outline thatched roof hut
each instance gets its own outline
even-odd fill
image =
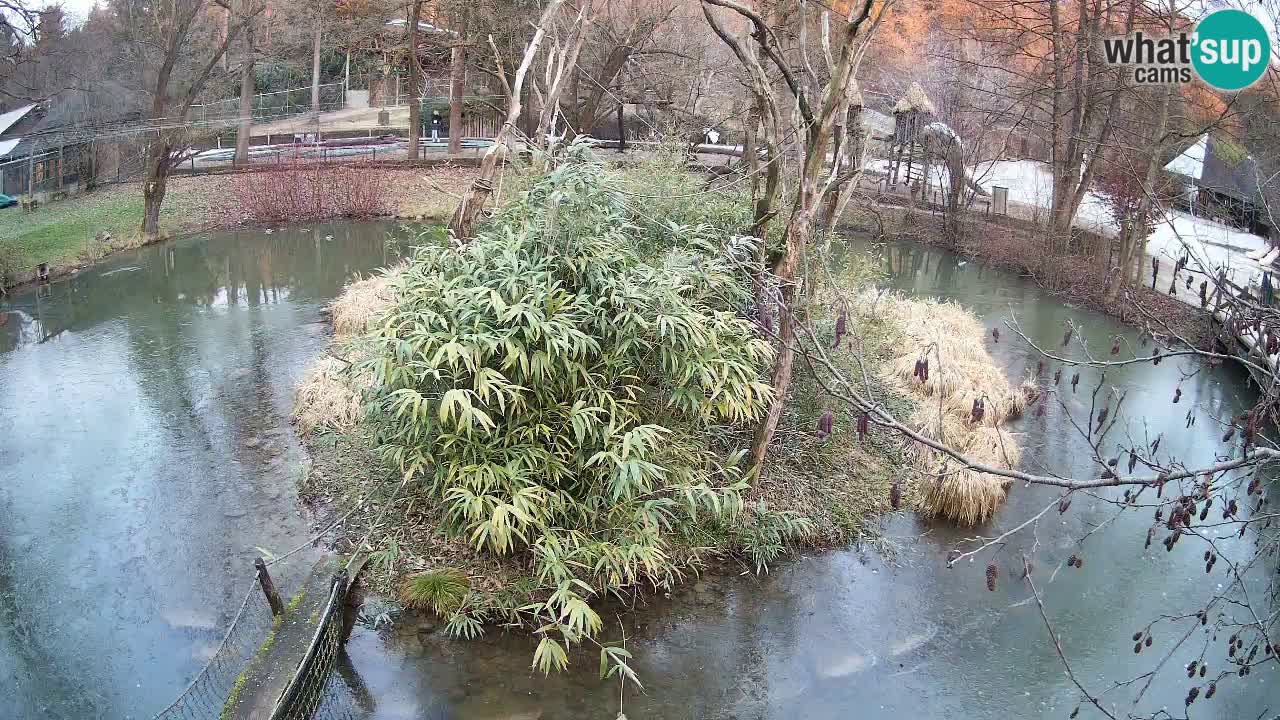
[[[913,82],[908,89],[906,94],[896,103],[892,111],[895,115],[907,113],[923,113],[931,116],[937,112],[935,107],[918,83]]]

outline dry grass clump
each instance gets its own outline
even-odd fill
[[[344,362],[332,356],[323,356],[309,368],[296,393],[293,419],[301,433],[309,434],[320,428],[336,431],[347,431],[356,426],[362,415],[361,393],[354,380],[347,371]]]
[[[1019,416],[1038,395],[1038,388],[1030,378],[1014,388],[985,348],[986,332],[973,315],[953,303],[887,297],[884,312],[899,322],[904,337],[888,364],[888,375],[904,384],[920,403],[909,421],[919,432],[964,454],[975,463],[1007,469],[1017,467],[1021,452],[1014,437],[1000,428],[1005,421]],[[959,467],[955,461],[923,445],[916,444],[917,464],[926,476],[920,487],[920,510],[927,516],[943,517],[965,525],[976,525],[987,521],[1005,499],[1009,482],[1004,478]],[[922,380],[916,373],[917,363],[924,358],[929,360],[928,377]],[[985,403],[985,413],[978,419],[972,413],[976,400]]]
[[[357,344],[348,344],[345,361],[329,354],[324,356],[309,368],[295,395],[293,421],[304,435],[320,429],[343,432],[353,429],[362,418],[362,392],[371,384],[372,378],[349,368],[361,359]],[[365,332],[395,303],[395,282],[407,266],[403,263],[387,269],[377,275],[350,283],[330,305],[336,345]]]
[[[970,470],[949,470],[944,469],[935,480],[925,482],[921,490],[920,511],[927,516],[945,518],[966,526],[974,526],[986,522],[1004,501],[1007,494],[1008,481],[989,475],[976,473]]]
[[[921,467],[935,467],[936,473],[922,482],[920,490],[920,511],[927,516],[942,517],[967,526],[973,526],[986,522],[1004,501],[1010,484],[1009,479],[959,467],[956,462],[927,448],[919,454]],[[996,427],[978,426],[970,430],[963,445],[951,444],[973,462],[993,467],[1015,468],[1020,460],[1021,451],[1014,437]]]
[[[330,305],[331,315],[335,336],[340,339],[349,337],[366,332],[374,322],[390,308],[395,299],[394,288],[395,282],[407,267],[407,263],[401,263],[385,270],[376,275],[348,284],[343,291]]]

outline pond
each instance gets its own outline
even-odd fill
[[[288,423],[295,382],[327,342],[327,323],[320,311],[352,275],[383,265],[386,225],[364,224],[217,233],[147,247],[43,288],[0,299],[0,692],[12,718],[148,718],[171,700],[209,656],[244,591],[258,547],[278,552],[304,541],[313,527],[299,510],[294,489],[303,457]]]
[[[146,248],[46,289],[0,300],[0,688],[19,717],[149,717],[179,691],[215,645],[262,547],[278,553],[313,534],[315,521],[298,507],[294,485],[304,459],[288,424],[293,385],[328,340],[322,307],[351,275],[384,264],[386,225],[373,223],[219,233]],[[1051,646],[1038,610],[1012,575],[1033,538],[1017,538],[997,558],[1003,574],[996,592],[986,591],[982,562],[946,569],[944,556],[956,540],[974,533],[923,524],[905,512],[885,521],[884,530],[899,548],[895,561],[854,548],[799,557],[769,574],[699,580],[623,619],[606,618],[615,638],[624,630],[645,690],[626,689],[623,708],[630,718],[953,718],[1067,717],[1078,698]],[[1164,625],[1151,651],[1134,656],[1130,636],[1160,613],[1188,610],[1223,577],[1205,577],[1197,546],[1181,542],[1172,553],[1143,551],[1148,518],[1081,496],[1066,515],[1040,523],[1035,558],[1046,573],[1076,551],[1087,560],[1082,570],[1064,569],[1043,586],[1047,611],[1079,678],[1096,691],[1149,670],[1174,633]],[[526,636],[494,632],[475,642],[451,641],[432,623],[404,624],[388,630],[356,629],[343,678],[359,685],[366,718],[612,718],[620,709],[617,683],[597,680],[595,658],[578,656],[569,672],[546,679],[529,668],[533,644]],[[914,244],[876,248],[891,286],[918,295],[956,299],[980,315],[989,328],[1015,314],[1028,334],[1047,344],[1060,343],[1064,320],[1079,322],[1093,348],[1108,348],[1117,333],[1136,343],[1138,334],[1096,314],[1066,307],[1028,282]],[[1164,433],[1164,446],[1189,462],[1211,459],[1221,432],[1211,420],[1241,413],[1252,396],[1243,374],[1226,367],[1183,377],[1185,362],[1111,371],[1106,382],[1129,391],[1129,431],[1138,439]],[[1024,463],[1084,471],[1088,462],[1060,407],[1010,426],[1023,435]],[[1223,682],[1214,700],[1197,703],[1195,717],[1234,720],[1280,710],[1276,671]],[[1143,708],[1181,709],[1186,686],[1179,655],[1146,693]],[[1055,497],[1051,491],[1016,487],[987,535],[1036,511]],[[991,351],[1016,379],[1037,359],[1006,334]],[[288,589],[313,560],[302,552],[277,581]],[[1079,400],[1097,376],[1083,370],[1079,396],[1065,392],[1069,410],[1085,414]],[[1228,543],[1229,553],[1248,552],[1253,535]],[[1136,688],[1108,693],[1125,709]],[[1210,667],[1222,668],[1221,642],[1209,650]],[[1095,525],[1103,525],[1078,549],[1073,542]],[[1188,408],[1200,419],[1189,431],[1182,428]],[[1184,391],[1180,405],[1168,404],[1176,386]]]

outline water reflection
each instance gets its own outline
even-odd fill
[[[1143,550],[1149,517],[1130,512],[1115,520],[1113,505],[1081,496],[1068,514],[1042,523],[1035,535],[1017,538],[998,558],[1003,578],[995,593],[986,590],[982,564],[945,569],[945,550],[971,532],[924,524],[903,513],[885,525],[903,546],[900,566],[850,550],[801,558],[760,579],[747,575],[698,582],[672,599],[656,598],[647,609],[622,619],[646,692],[627,692],[622,708],[630,718],[990,718],[1067,717],[1079,700],[1046,636],[1043,620],[1017,577],[1023,552],[1044,569],[1060,565],[1075,551],[1088,558],[1082,570],[1061,570],[1044,589],[1047,612],[1080,679],[1098,692],[1149,670],[1174,641],[1174,631],[1163,625],[1152,652],[1133,655],[1131,634],[1159,615],[1193,608],[1217,591],[1217,579],[1188,582],[1203,576],[1198,547],[1180,545],[1171,553]],[[583,652],[568,673],[545,678],[528,668],[534,644],[526,636],[497,634],[476,642],[453,642],[432,626],[401,626],[391,633],[357,632],[348,651],[379,702],[376,718],[612,717],[619,711],[618,685],[596,679],[597,658]],[[1080,325],[1090,346],[1105,354],[1116,334],[1137,345],[1137,333],[1094,313],[1065,306],[1027,281],[918,246],[899,244],[875,249],[892,286],[905,292],[957,300],[980,315],[989,328],[1015,314],[1027,335],[1055,347],[1069,318]],[[1209,460],[1219,444],[1214,419],[1239,414],[1253,398],[1242,373],[1223,368],[1185,376],[1195,365],[1169,361],[1157,367],[1135,365],[1107,373],[1106,384],[1128,392],[1128,422],[1115,439],[1164,437],[1163,447],[1192,464]],[[1090,473],[1088,449],[1067,428],[1065,413],[1088,413],[1079,398],[1098,381],[1096,372],[1082,369],[1079,396],[1066,391],[1067,410],[1055,404],[1009,428],[1023,435],[1025,465]],[[1195,717],[1237,720],[1280,708],[1274,669],[1221,685],[1213,701],[1197,703]],[[1180,709],[1187,689],[1179,669],[1202,650],[1198,643],[1176,654],[1154,682],[1139,710]],[[1056,492],[1017,486],[987,535],[1012,525],[1054,500]],[[1039,356],[1007,338],[989,347],[1013,379],[1035,369]],[[1238,558],[1253,551],[1253,537],[1220,539],[1225,552]],[[1127,686],[1104,695],[1126,715],[1136,690]],[[1205,655],[1213,668],[1225,667],[1220,642]],[[1168,402],[1177,386],[1183,390],[1183,402],[1171,413]],[[1260,588],[1272,560],[1248,581]],[[1183,427],[1186,409],[1199,420],[1189,433]],[[1101,525],[1080,550],[1074,540]],[[1101,717],[1094,709],[1083,708],[1079,718]]]
[[[386,226],[338,224],[302,229],[221,233],[146,248],[78,276],[0,301],[0,691],[6,698],[4,716],[61,718],[146,717],[170,700],[211,654],[244,588],[255,547],[277,550],[295,545],[312,530],[297,508],[293,485],[302,456],[287,426],[293,388],[301,372],[327,341],[322,308],[351,276],[386,263]],[[289,584],[293,571],[282,568],[281,584]],[[304,552],[294,567],[307,568]]]

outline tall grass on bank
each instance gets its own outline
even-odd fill
[[[974,461],[994,467],[1015,468],[1021,458],[1016,439],[1000,427],[1007,421],[1018,417],[1039,393],[1031,381],[1013,387],[985,347],[986,331],[973,315],[954,303],[891,297],[882,299],[883,312],[897,319],[905,338],[886,370],[920,401],[909,422],[920,432],[961,452]],[[923,479],[920,490],[920,509],[925,515],[941,517],[969,526],[985,523],[1004,501],[1008,487],[1007,479],[961,467],[922,444],[915,449]],[[928,360],[928,373],[923,379],[917,369],[919,361]],[[974,405],[980,400],[986,410],[975,418]]]
[[[395,285],[407,266],[401,262],[372,276],[348,284],[329,307],[335,338],[329,353],[310,367],[297,388],[294,405],[293,420],[301,432],[310,433],[320,430],[346,432],[356,427],[364,417],[362,393],[372,385],[372,376],[367,372],[361,372],[354,366],[368,357],[363,345],[355,340],[375,326],[381,317],[391,309],[395,301]]]

